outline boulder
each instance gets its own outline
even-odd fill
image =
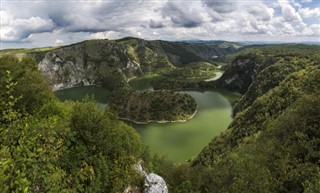
[[[156,174],[152,173],[151,173],[147,175],[145,179],[144,190],[143,192],[146,193],[168,193],[168,190],[165,181],[164,182],[163,178]]]

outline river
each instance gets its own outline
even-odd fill
[[[208,91],[183,91],[194,97],[198,105],[198,111],[194,118],[184,123],[166,123],[162,124],[158,123],[152,123],[144,125],[141,125],[130,123],[138,132],[141,136],[143,143],[149,146],[151,154],[166,155],[171,160],[175,162],[183,162],[197,155],[210,141],[214,137],[218,135],[227,128],[232,120],[231,115],[232,108],[231,106],[231,102],[239,97],[239,94],[223,90],[212,90]],[[91,95],[93,94],[99,103],[105,104],[110,93],[104,88],[92,86],[87,87],[82,87],[67,89],[56,92],[56,95],[62,100],[70,99],[71,100],[79,100],[87,94]],[[147,90],[153,90],[149,82],[156,77],[148,76],[142,78],[134,79],[130,84],[131,86],[140,91]]]

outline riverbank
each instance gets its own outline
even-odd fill
[[[203,80],[205,81],[203,82],[209,82],[214,81],[220,78],[223,74],[223,72],[217,72],[215,77]]]
[[[60,91],[68,89],[81,87],[92,86],[101,87],[101,85],[93,84],[86,84],[80,85],[82,84],[75,85],[71,85],[63,86],[65,85],[61,83],[59,84],[55,84],[52,86],[52,90],[53,92]]]

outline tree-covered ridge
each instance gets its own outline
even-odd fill
[[[277,85],[285,78],[287,74],[294,72],[305,67],[304,65],[310,65],[318,64],[320,60],[319,54],[320,50],[320,46],[294,45],[275,45],[271,46],[263,46],[251,48],[247,48],[245,47],[238,52],[237,53],[225,56],[224,62],[229,62],[229,64],[224,67],[224,74],[217,81],[207,82],[201,81],[195,82],[191,82],[168,77],[153,81],[153,85],[155,90],[166,89],[174,90],[193,89],[203,89],[222,88],[248,95],[247,97],[259,96],[264,93],[270,88],[272,88]],[[254,82],[255,78],[260,79],[260,81]],[[255,89],[258,84],[260,88]],[[255,87],[250,90],[250,86]],[[256,93],[248,94],[251,92],[258,92]],[[252,102],[253,99],[248,99]],[[243,101],[248,101],[245,98]]]
[[[265,130],[265,127],[267,123],[272,121],[297,100],[304,95],[317,93],[319,89],[320,76],[320,71],[317,66],[313,66],[288,75],[286,79],[281,82],[280,85],[270,90],[265,94],[259,97],[246,109],[238,113],[229,127],[224,134],[212,141],[203,151],[199,156],[199,162],[202,156],[211,158],[205,160],[214,160],[216,156],[225,155],[224,151],[227,151],[239,145],[243,142],[248,140],[261,131]]]
[[[131,184],[140,187],[140,178],[132,167],[142,154],[142,146],[140,138],[134,129],[117,120],[110,112],[100,110],[95,103],[88,99],[82,102],[59,102],[46,84],[41,73],[35,67],[35,63],[28,59],[24,59],[20,62],[12,57],[1,58],[1,67],[6,68],[0,79],[1,84],[0,107],[1,116],[0,123],[0,192],[121,192]],[[43,81],[38,82],[39,86],[33,84],[40,79]],[[27,76],[31,75],[32,79]]]
[[[202,155],[207,155],[213,159],[207,159],[213,161],[215,156],[222,155],[224,151],[230,148],[236,147],[244,141],[249,139],[256,134],[265,129],[265,125],[280,115],[287,108],[302,96],[306,94],[312,94],[318,92],[320,80],[319,63],[319,48],[314,46],[310,47],[299,47],[279,48],[277,47],[273,49],[269,48],[258,49],[257,52],[241,55],[236,58],[233,65],[229,66],[230,69],[237,64],[239,59],[249,61],[257,68],[247,75],[253,77],[253,82],[248,86],[245,94],[235,106],[234,112],[235,116],[234,120],[225,133],[211,143],[220,143],[207,146],[203,151],[209,151],[212,153],[200,153],[199,161]],[[238,84],[240,80],[235,80],[233,84]],[[301,48],[310,48],[305,51]],[[218,152],[218,155],[216,155],[212,152]],[[226,80],[222,77],[221,81]],[[208,150],[211,146],[212,150]],[[224,145],[221,144],[222,140]],[[237,66],[243,66],[241,64]]]
[[[319,54],[320,50],[320,46],[294,45],[276,45],[272,46],[264,46],[256,48],[247,48],[242,50],[237,53],[227,56],[229,59],[225,60],[230,62],[230,64],[226,66],[224,75],[217,81],[211,84],[211,86],[226,88],[231,90],[240,92],[245,93],[251,84],[254,79],[257,78],[258,74],[267,68],[267,67],[277,65],[273,71],[282,71],[281,76],[285,76],[288,74],[298,70],[299,66],[299,63],[301,64],[318,63],[320,56]],[[278,75],[272,79],[275,81],[283,80],[284,77],[278,77]],[[266,74],[269,71],[267,70],[263,72]],[[298,60],[306,60],[302,62],[299,62]],[[265,82],[266,81],[271,80],[266,78]],[[287,65],[284,67],[282,64]],[[304,68],[302,66],[300,68]]]
[[[156,91],[152,92],[129,92],[120,94],[111,99],[109,103],[110,109],[121,119],[132,121],[136,123],[162,122],[166,122],[187,121],[193,117],[197,110],[197,104],[194,98],[187,94],[179,93],[175,93],[171,91]]]
[[[163,176],[169,184],[169,190],[172,192],[199,192],[214,193],[218,192],[251,193],[261,192],[266,193],[288,193],[295,192],[316,193],[320,190],[319,141],[320,136],[319,129],[319,108],[313,108],[320,105],[320,99],[317,93],[316,94],[304,95],[283,112],[282,114],[266,124],[266,129],[240,145],[234,148],[230,151],[214,158],[209,167],[201,165],[195,165],[191,166],[187,164],[176,166],[165,160],[160,158],[156,159],[158,163],[156,171]]]
[[[320,191],[319,179],[320,174],[319,155],[320,133],[319,110],[320,70],[317,58],[319,57],[318,47],[313,47],[304,51],[298,45],[297,50],[293,47],[289,49],[282,48],[284,55],[280,56],[277,49],[267,51],[271,53],[266,59],[275,59],[273,63],[256,62],[260,53],[246,53],[237,57],[242,59],[255,61],[252,65],[266,64],[259,72],[253,71],[254,77],[245,94],[236,106],[238,110],[229,128],[219,136],[213,139],[190,164],[175,166],[162,159],[157,159],[159,163],[157,170],[169,183],[170,192],[233,192],[238,193],[274,192],[278,193],[295,192],[306,192],[315,193]],[[240,80],[235,80],[236,85]],[[234,71],[233,76],[238,72]]]

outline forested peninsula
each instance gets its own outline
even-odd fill
[[[184,122],[192,118],[196,114],[197,110],[197,104],[193,97],[187,94],[180,93],[176,93],[172,91],[160,90],[162,91],[146,92],[132,92],[124,93],[115,97],[110,100],[109,104],[110,108],[120,119],[134,122],[140,124],[145,124],[153,122],[161,123],[172,122]]]

